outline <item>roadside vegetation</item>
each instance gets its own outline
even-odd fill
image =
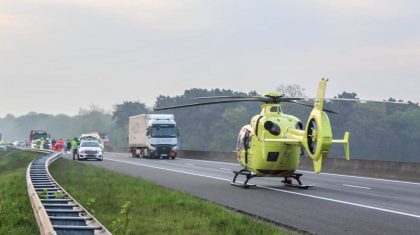
[[[38,234],[39,231],[36,222],[30,203],[26,185],[26,171],[27,167],[32,160],[36,158],[39,154],[10,149],[8,151],[0,152],[0,234],[12,234],[17,235]]]
[[[56,180],[64,188],[114,234],[198,234],[202,235],[209,234],[288,234],[272,225],[258,221],[248,216],[231,211],[221,206],[198,199],[185,193],[170,190],[159,186],[151,182],[113,172],[97,167],[63,159],[59,159],[51,165],[50,172]]]

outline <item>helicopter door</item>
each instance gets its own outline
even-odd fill
[[[237,142],[237,150],[246,150],[248,149],[250,144],[250,140],[251,134],[249,130],[244,128],[240,131]]]
[[[238,151],[245,150],[245,164],[247,164],[248,160],[248,150],[250,146],[251,136],[251,132],[247,128],[243,128],[240,132],[238,138],[237,145],[237,149]]]

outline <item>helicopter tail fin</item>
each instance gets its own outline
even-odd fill
[[[322,79],[319,83],[317,94],[313,109],[309,117],[305,131],[304,139],[303,140],[303,144],[309,156],[314,162],[314,171],[317,173],[321,171],[323,158],[327,157],[330,148],[332,144],[332,132],[331,127],[328,116],[323,110],[325,98],[326,85],[328,80]]]
[[[332,143],[335,144],[343,144],[344,146],[345,156],[346,160],[350,160],[349,142],[350,133],[349,132],[345,132],[345,134],[343,140],[333,140]]]
[[[305,130],[305,134],[303,138],[303,144],[309,156],[314,162],[314,173],[320,173],[322,166],[322,160],[326,158],[330,149],[332,144],[344,144],[345,155],[347,160],[349,160],[349,138],[350,134],[346,132],[342,140],[334,140],[332,136],[332,131],[330,122],[327,114],[323,111],[325,99],[325,95],[326,85],[328,80],[322,79],[319,84],[316,98],[313,109],[311,113]]]
[[[314,105],[314,110],[322,111],[324,107],[325,97],[326,86],[328,81],[328,79],[325,79],[323,77],[319,83],[316,97]]]

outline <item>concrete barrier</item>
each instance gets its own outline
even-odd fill
[[[324,159],[322,172],[353,175],[370,177],[403,180],[415,181],[420,182],[420,163],[399,162],[389,161],[368,160],[352,159],[348,161],[344,159],[332,158]],[[301,170],[313,170],[313,164],[312,160],[308,157],[302,157],[300,167]]]
[[[368,160],[352,159],[348,161],[344,159],[336,158],[327,158],[323,162],[322,172],[329,173],[343,174],[359,176],[371,177],[388,179],[405,180],[420,182],[420,163],[399,162],[389,161]],[[182,150],[177,154],[181,158],[215,161],[234,163],[238,163],[234,152],[197,151],[195,150]],[[308,157],[304,155],[301,159],[299,170],[313,171],[313,161]],[[115,148],[110,151],[117,152],[122,152],[129,153],[128,148]]]

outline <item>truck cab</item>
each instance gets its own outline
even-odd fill
[[[174,159],[178,150],[177,147],[178,142],[177,137],[179,136],[175,121],[172,119],[151,119],[148,124],[147,135],[148,142],[149,146],[149,153],[150,157],[159,158],[170,158]]]
[[[140,115],[129,117],[129,147],[133,157],[158,158],[168,158],[175,159],[178,151],[178,139],[179,133],[173,114],[142,114]]]

